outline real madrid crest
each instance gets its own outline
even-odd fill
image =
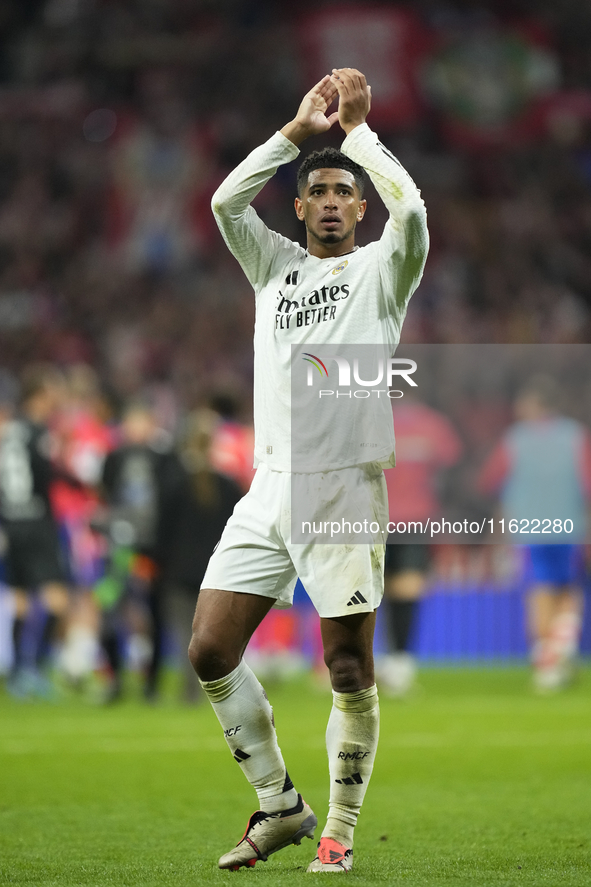
[[[348,264],[348,260],[345,260],[337,266],[332,270],[332,274],[335,275],[339,274],[341,272],[346,268]]]

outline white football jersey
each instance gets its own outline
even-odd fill
[[[298,345],[313,354],[316,345],[381,345],[391,356],[398,342],[408,303],[422,276],[428,248],[425,208],[414,182],[366,123],[355,128],[344,140],[341,151],[366,169],[390,214],[381,239],[346,255],[322,259],[311,255],[302,246],[267,228],[249,204],[281,164],[295,160],[300,150],[279,132],[251,153],[223,182],[211,200],[216,221],[230,250],[238,260],[255,291],[254,380],[255,465],[264,461],[272,470],[292,471],[291,444],[292,419],[291,384],[292,346]],[[394,438],[390,400],[382,399],[379,407],[381,432],[373,444],[367,446],[367,422],[358,421],[340,433],[337,449],[326,448],[326,433],[330,433],[331,421],[317,423],[308,430],[306,442],[310,455],[306,471],[325,471],[376,460],[385,467],[394,465]]]

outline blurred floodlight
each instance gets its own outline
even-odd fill
[[[101,142],[106,140],[114,133],[117,123],[117,117],[114,111],[107,109],[96,109],[89,114],[84,121],[83,126],[83,132],[86,139],[91,142]]]

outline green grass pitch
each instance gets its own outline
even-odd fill
[[[530,693],[526,668],[424,669],[421,675],[422,692],[408,703],[382,699],[381,741],[376,765],[356,834],[355,865],[347,883],[454,887],[500,885],[590,885],[591,877],[591,672],[584,669],[577,685],[555,698],[537,698]],[[0,693],[0,884],[39,887],[136,887],[187,887],[205,884],[295,885],[326,877],[304,873],[315,847],[311,841],[286,849],[250,870],[219,872],[216,859],[240,838],[248,817],[255,807],[255,796],[229,754],[208,704],[190,709],[168,700],[149,708],[136,699],[103,709],[72,700],[58,704],[19,704]],[[323,821],[329,791],[323,738],[331,697],[306,677],[267,689],[274,706],[280,741],[292,779]]]

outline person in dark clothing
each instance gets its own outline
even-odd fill
[[[242,490],[233,480],[212,469],[212,441],[220,417],[212,410],[200,409],[189,415],[179,445],[182,474],[178,476],[176,486],[164,505],[158,542],[165,588],[164,602],[166,617],[183,654],[187,650],[191,637],[191,624],[200,587],[209,559],[236,504],[242,496]],[[198,680],[187,656],[183,655],[183,695],[187,701],[195,701],[201,693]]]
[[[161,527],[164,514],[169,512],[165,504],[179,484],[181,465],[173,450],[171,436],[159,428],[151,408],[140,402],[133,402],[125,409],[121,424],[121,444],[106,456],[101,483],[106,509],[97,524],[108,536],[112,549],[105,575],[94,588],[102,613],[100,640],[112,671],[112,681],[106,701],[114,701],[121,696],[123,663],[122,638],[126,605],[130,598],[139,595],[148,612],[149,632],[151,651],[145,677],[144,693],[147,699],[155,698],[162,659],[162,548],[159,540],[164,536]]]
[[[46,695],[53,692],[45,669],[53,641],[68,607],[67,571],[50,499],[50,488],[55,472],[51,459],[51,441],[47,425],[59,404],[63,388],[62,376],[52,365],[30,365],[21,378],[20,409],[15,412],[7,402],[0,413],[0,520],[6,544],[5,562],[6,582],[13,590],[15,601],[15,616],[13,626],[14,658],[8,685],[9,691],[15,696]],[[37,599],[40,604],[40,624],[30,640],[25,637],[25,625]]]

